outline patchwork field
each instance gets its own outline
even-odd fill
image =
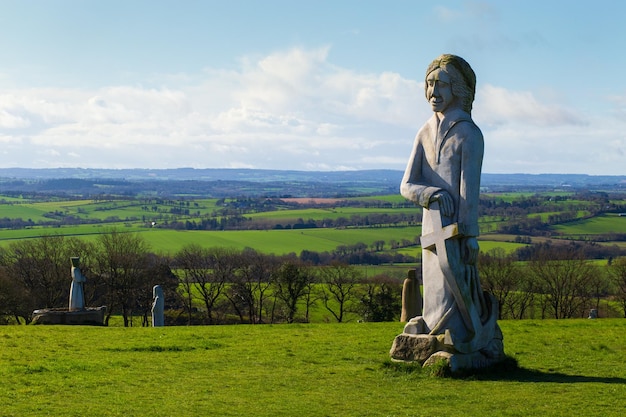
[[[410,225],[420,212],[416,207],[404,207],[405,200],[399,194],[342,199],[316,199],[324,205],[316,208],[278,205],[270,211],[238,207],[251,202],[246,200],[223,199],[172,200],[135,198],[115,200],[80,200],[54,199],[42,201],[4,197],[0,201],[0,220],[5,220],[5,227],[0,228],[0,247],[5,247],[13,241],[53,234],[77,236],[90,241],[114,228],[118,230],[141,233],[153,251],[166,254],[175,252],[188,243],[195,243],[204,246],[224,246],[240,249],[250,247],[265,253],[285,254],[292,252],[298,253],[305,249],[318,252],[331,251],[342,245],[348,246],[363,243],[369,246],[381,239],[387,243],[385,250],[392,251],[390,242],[415,241],[421,231],[419,226]],[[499,194],[484,194],[486,198],[497,198],[509,204],[523,198],[536,198],[552,207],[561,207],[564,212],[574,213],[576,220],[550,226],[550,230],[557,234],[556,238],[593,240],[598,236],[603,236],[603,244],[625,246],[622,241],[605,241],[610,233],[626,233],[626,218],[613,214],[604,214],[591,218],[581,218],[589,215],[590,202],[581,200],[552,201],[549,196],[538,197],[532,193],[503,193]],[[174,230],[160,225],[169,223],[199,222],[203,219],[215,219],[219,222],[226,216],[242,216],[253,222],[266,223],[270,230]],[[524,244],[513,242],[520,236],[495,233],[505,218],[501,215],[481,216],[481,248],[484,252],[497,246],[511,252]],[[296,223],[335,221],[339,219],[361,218],[361,222],[349,223],[349,227],[325,227],[290,229]],[[404,220],[391,224],[377,224],[373,227],[351,227],[355,225],[364,226],[363,219],[384,218],[400,217]],[[560,211],[548,211],[538,214],[528,214],[528,218],[539,217],[544,221],[549,217],[559,215]],[[415,252],[415,247],[403,244],[393,250],[402,253]],[[367,207],[351,207],[337,203],[347,201],[371,204]],[[35,222],[30,225],[13,226],[10,221],[17,219]],[[311,199],[285,199],[288,202],[311,203]],[[568,193],[552,193],[554,198],[565,198]],[[540,236],[532,236],[533,244],[546,239]],[[281,225],[284,230],[275,230],[271,225]],[[614,204],[621,204],[624,200],[615,200]]]

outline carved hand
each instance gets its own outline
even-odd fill
[[[464,258],[465,263],[472,265],[476,264],[477,259],[479,252],[479,245],[477,239],[474,237],[470,237],[463,239],[464,241],[463,249],[464,249]]]
[[[437,201],[439,204],[441,214],[447,217],[451,217],[454,213],[454,202],[450,194],[445,191],[439,191],[431,196],[430,201],[431,202]]]

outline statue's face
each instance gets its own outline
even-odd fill
[[[427,86],[426,91],[426,97],[430,104],[433,111],[444,113],[448,110],[455,107],[458,101],[452,92],[451,77],[439,67],[428,74],[426,81]]]

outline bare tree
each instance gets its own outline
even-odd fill
[[[236,275],[227,293],[230,301],[237,312],[240,316],[241,321],[244,321],[244,315],[248,317],[249,322],[254,324],[263,322],[263,313],[265,305],[268,299],[268,291],[271,287],[280,266],[280,259],[273,255],[267,255],[257,252],[252,249],[245,249],[240,255],[240,264]]]
[[[400,281],[387,275],[381,274],[372,277],[366,280],[365,284],[364,291],[361,295],[359,310],[364,321],[372,322],[395,321],[399,319],[401,311],[401,299],[402,285]]]
[[[626,257],[622,257],[615,260],[608,266],[609,273],[612,280],[616,288],[617,292],[617,297],[621,304],[625,319],[626,317]]]
[[[182,248],[176,255],[177,263],[181,270],[183,276],[182,280],[187,289],[189,303],[188,307],[191,308],[191,302],[196,295],[203,303],[208,324],[214,324],[214,310],[224,288],[226,282],[230,280],[234,272],[233,251],[221,248],[203,248],[196,244],[191,244]]]
[[[107,326],[114,309],[119,309],[122,314],[125,327],[131,326],[133,310],[137,303],[137,297],[147,277],[146,273],[149,265],[148,253],[149,246],[139,234],[123,232],[114,229],[109,232],[99,235],[97,240],[98,244],[97,248],[98,254],[94,263],[94,269],[106,288],[107,314],[104,321]]]
[[[363,279],[363,274],[354,267],[340,262],[334,262],[329,265],[319,269],[319,274],[322,285],[320,293],[325,307],[333,316],[339,322],[343,322],[346,311],[350,310],[351,305],[353,301],[358,299],[356,291],[358,285]]]
[[[163,290],[166,308],[176,307],[178,303],[177,291],[179,284],[178,277],[171,271],[168,258],[153,254],[148,254],[146,268],[143,279],[140,280],[136,299],[137,307],[142,316],[142,326],[150,326],[148,318],[151,314],[153,299],[153,286],[160,285]]]
[[[11,278],[7,272],[7,268],[0,265],[0,324],[4,324],[9,323],[12,317],[18,325],[22,323],[27,324],[30,322],[33,309],[32,302],[28,295],[26,288],[21,285],[18,281]]]
[[[521,278],[518,268],[512,255],[508,254],[501,248],[496,247],[485,253],[481,253],[479,257],[478,268],[480,275],[482,284],[485,290],[494,295],[498,302],[499,312],[499,316],[503,318],[503,310],[507,300],[514,291],[518,289]]]
[[[298,309],[298,303],[306,294],[310,288],[309,285],[312,279],[310,268],[296,260],[287,260],[282,265],[278,272],[274,282],[275,288],[274,294],[276,298],[284,303],[286,311],[286,318],[288,323],[293,323]]]
[[[542,295],[542,307],[543,315],[550,313],[555,319],[571,318],[580,314],[588,305],[593,292],[592,274],[597,273],[590,262],[586,259],[581,251],[576,251],[566,247],[553,247],[547,245],[535,254],[529,263],[529,267],[536,279],[538,289]]]
[[[77,239],[54,235],[47,235],[37,239],[19,241],[10,245],[5,253],[3,261],[6,267],[8,276],[17,281],[26,289],[33,304],[37,308],[57,308],[66,307],[68,302],[69,288],[71,282],[70,269],[70,256],[84,256],[85,245]]]

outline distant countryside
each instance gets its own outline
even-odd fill
[[[70,256],[80,256],[82,269],[88,279],[85,289],[88,306],[107,305],[107,325],[148,326],[153,284],[166,288],[167,325],[243,323],[390,321],[399,319],[402,282],[410,268],[420,269],[421,210],[397,194],[398,173],[391,171],[360,172],[356,174],[240,171],[198,172],[191,170],[169,178],[138,171],[133,179],[100,177],[90,171],[63,172],[64,178],[54,178],[55,173],[21,173],[0,179],[0,324],[28,324],[34,309],[66,307],[68,300]],[[596,179],[580,175],[564,179],[513,176],[484,180],[480,204],[481,252],[479,268],[483,286],[499,298],[501,319],[586,317],[594,308],[601,317],[626,317],[626,180],[620,177]]]

